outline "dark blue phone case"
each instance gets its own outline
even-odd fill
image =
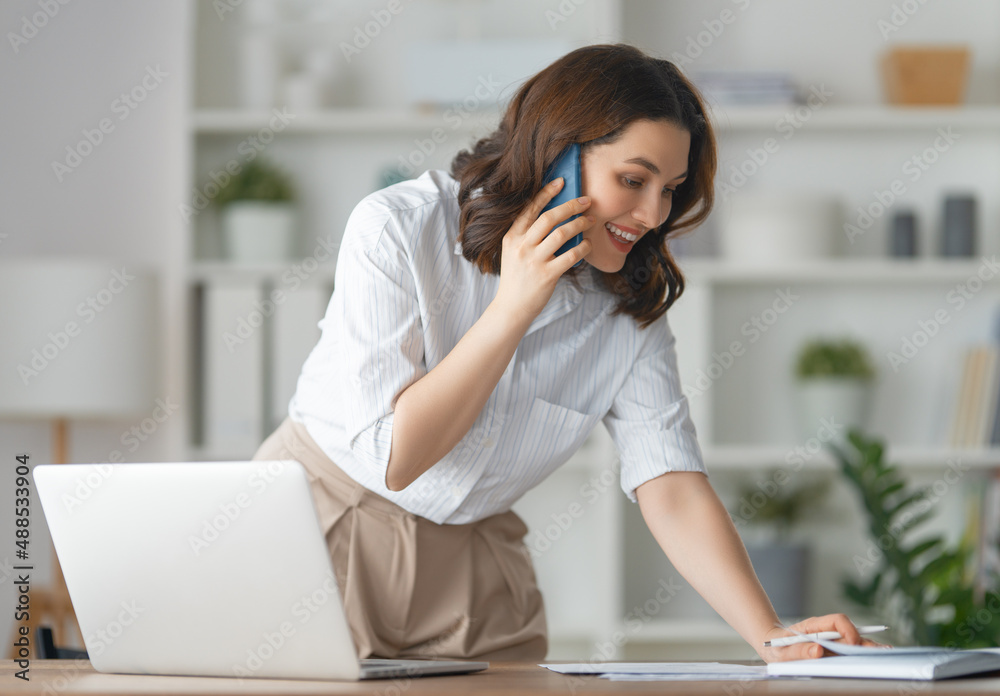
[[[546,184],[559,177],[564,178],[564,185],[557,195],[546,205],[542,212],[546,211],[582,195],[582,185],[580,169],[580,145],[575,143],[565,148],[555,162],[550,166],[546,172],[545,180]],[[556,251],[557,256],[579,244],[582,240],[582,234],[577,234]],[[578,217],[578,213],[554,226],[558,227]],[[578,266],[582,261],[574,265]]]

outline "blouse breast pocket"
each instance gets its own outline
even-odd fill
[[[550,471],[570,458],[580,447],[602,416],[600,413],[585,413],[543,400],[535,397],[529,412],[528,423],[529,442],[525,443],[532,458],[541,463],[547,464]]]

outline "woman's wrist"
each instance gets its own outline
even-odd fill
[[[490,326],[499,331],[504,335],[515,337],[518,344],[535,318],[524,312],[509,308],[498,296],[488,305],[481,318]]]

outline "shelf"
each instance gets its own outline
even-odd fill
[[[745,643],[742,637],[730,626],[717,618],[699,619],[655,620],[643,625],[638,631],[628,633],[627,643]]]
[[[936,447],[903,446],[888,448],[886,459],[891,463],[907,469],[931,471],[944,468],[951,463],[960,464],[971,469],[1000,469],[1000,447],[977,449],[959,449]],[[791,444],[786,446],[766,445],[742,445],[708,446],[703,451],[705,464],[709,471],[767,469],[787,464],[787,458],[804,445]],[[812,450],[805,450],[811,454],[804,467],[814,469],[832,470],[838,465],[832,454],[825,450],[812,454]]]
[[[202,447],[189,447],[187,451],[186,461],[197,462],[206,462],[245,461],[250,460],[259,444],[253,445],[246,449],[238,448],[229,448],[225,449]]]
[[[809,117],[791,121],[788,115],[808,106],[801,105],[716,107],[712,112],[714,125],[721,130],[774,130],[782,119],[790,126],[806,127],[810,130],[864,130],[948,128],[969,129],[1000,129],[1000,106],[928,107],[850,106],[827,105],[809,112]],[[289,122],[276,129],[294,133],[324,134],[429,132],[438,127],[469,132],[495,128],[501,112],[497,109],[468,110],[457,104],[450,108],[336,108],[299,113],[289,110],[282,112],[292,114]],[[271,127],[273,112],[250,111],[242,109],[202,109],[194,112],[192,125],[195,132],[201,134],[244,134]]]
[[[479,109],[470,111],[459,105],[451,108],[437,109],[399,109],[341,108],[295,114],[293,110],[274,110],[286,114],[287,122],[280,119],[273,125],[274,111],[261,112],[236,109],[201,110],[194,112],[192,127],[196,134],[250,134],[263,129],[290,133],[309,134],[368,134],[431,133],[435,128],[468,133],[492,131],[499,122],[499,112],[494,109]]]
[[[283,281],[290,282],[294,277],[304,284],[309,282],[328,283],[333,282],[335,273],[335,265],[331,263],[317,264],[313,258],[306,266],[307,258],[284,261],[254,264],[240,264],[222,261],[198,261],[191,264],[187,274],[190,282],[225,281],[254,282],[258,283]]]
[[[764,266],[744,265],[729,261],[708,258],[680,257],[677,262],[688,280],[730,285],[747,284],[792,283],[820,284],[824,283],[847,284],[859,282],[873,284],[926,283],[961,283],[982,272],[995,275],[993,256],[988,257],[989,265],[981,256],[973,259],[918,259],[910,260],[879,258],[837,258],[802,261],[792,266]]]
[[[979,129],[1000,129],[1000,106],[986,105],[948,107],[896,107],[880,105],[823,105],[813,109],[803,104],[762,106],[717,106],[712,109],[713,122],[718,130],[776,130],[780,122],[797,130],[840,130],[849,131],[899,129],[928,129],[953,127],[960,130]],[[795,116],[797,110],[804,110],[801,117]]]

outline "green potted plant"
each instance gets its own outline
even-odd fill
[[[223,184],[215,200],[221,211],[221,223],[227,256],[231,260],[241,262],[264,262],[289,259],[293,252],[295,228],[294,185],[289,175],[260,156],[244,165]]]
[[[897,467],[886,459],[884,441],[852,429],[842,443],[830,445],[844,475],[857,495],[866,515],[870,537],[869,546],[854,555],[854,573],[841,581],[845,596],[868,612],[887,621],[901,642],[957,648],[996,648],[1000,643],[1000,577],[993,569],[980,576],[980,564],[985,553],[978,539],[967,534],[955,544],[939,533],[930,533],[922,527],[935,514],[934,505],[938,497],[926,488],[913,487]]]
[[[871,395],[875,372],[867,351],[861,343],[852,339],[834,339],[818,338],[807,342],[798,353],[795,369],[800,435],[803,441],[816,437],[818,433],[832,431],[842,437],[851,427],[866,427],[870,409]]]
[[[734,522],[740,531],[758,577],[779,616],[789,619],[807,616],[806,606],[811,560],[810,546],[801,538],[793,534],[796,524],[819,511],[829,488],[829,477],[801,473],[791,474],[783,470],[777,470],[755,479],[745,478],[737,483],[738,500],[731,512]]]

